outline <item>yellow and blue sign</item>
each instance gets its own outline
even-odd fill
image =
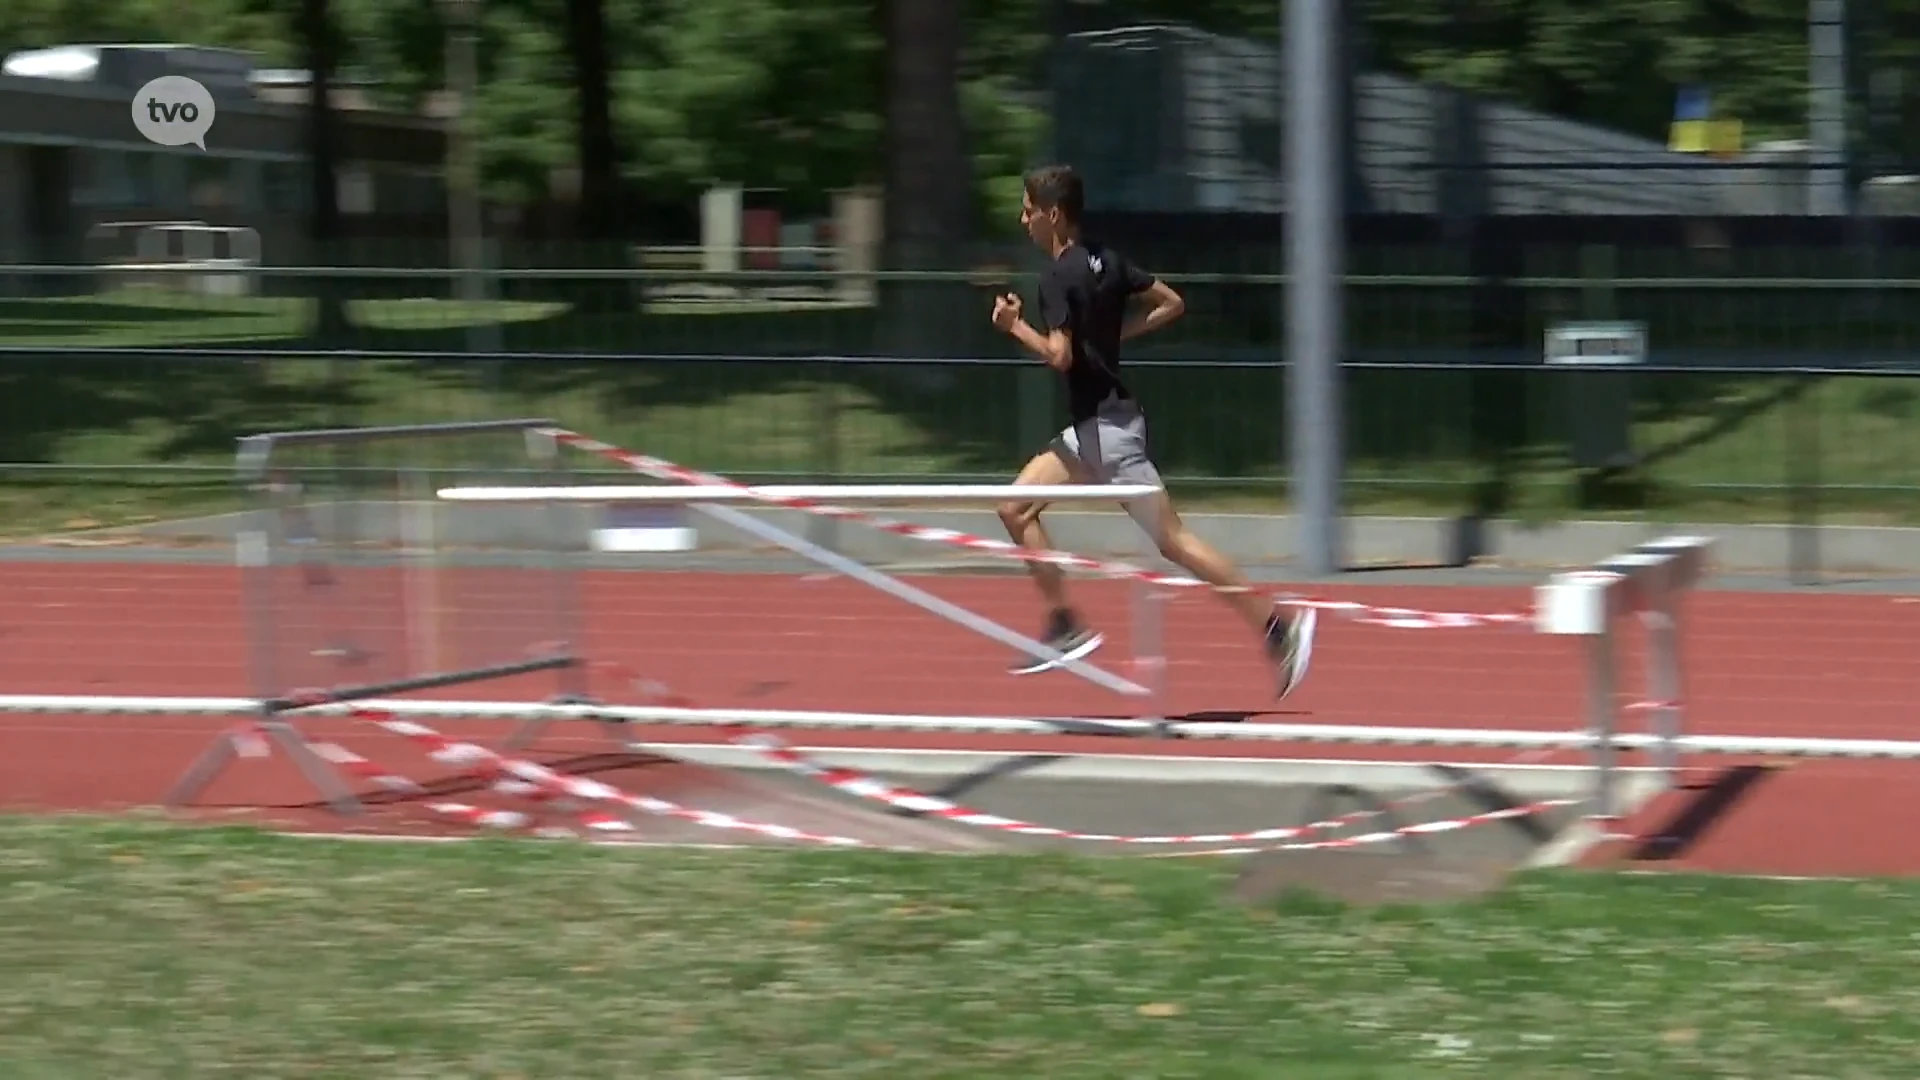
[[[1714,117],[1710,90],[1703,87],[1682,87],[1678,92],[1669,137],[1669,149],[1676,152],[1733,155],[1741,151],[1743,138],[1741,122],[1737,119]]]

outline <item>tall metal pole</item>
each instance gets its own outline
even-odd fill
[[[1345,233],[1340,122],[1339,0],[1284,0],[1283,34],[1286,71],[1285,131],[1286,251],[1285,318],[1290,461],[1299,564],[1310,575],[1327,575],[1343,569],[1340,488],[1343,459],[1340,361],[1344,342],[1342,294]]]
[[[442,0],[449,23],[446,45],[447,84],[453,113],[448,126],[447,180],[450,257],[457,272],[457,296],[467,308],[468,349],[483,352],[498,350],[497,324],[485,316],[482,304],[490,291],[486,288],[483,214],[480,192],[480,171],[472,121],[472,107],[477,94],[477,32],[480,0]]]
[[[1847,154],[1846,0],[1811,0],[1808,7],[1808,131],[1814,174],[1811,178],[1809,212],[1814,215],[1833,216],[1846,214],[1848,186],[1845,169]]]

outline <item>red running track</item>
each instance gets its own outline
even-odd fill
[[[1126,715],[1126,701],[1063,673],[1020,679],[1002,674],[1009,657],[1000,646],[852,582],[775,574],[604,572],[583,577],[587,654],[628,665],[709,707],[1032,715]],[[1311,680],[1278,710],[1252,638],[1212,597],[1182,593],[1168,605],[1169,678],[1172,709],[1324,723],[1554,729],[1577,726],[1586,679],[1574,644],[1513,627],[1437,630],[1388,629],[1326,618]],[[1920,699],[1920,601],[1887,595],[1697,592],[1685,612],[1690,730],[1724,734],[1920,739],[1911,704]],[[236,569],[169,564],[0,562],[0,693],[246,694],[246,654]],[[1770,780],[1688,856],[1687,867],[1806,874],[1920,872],[1920,833],[1900,825],[1920,820],[1919,763],[1806,762]],[[12,806],[91,808],[152,803],[223,721],[191,718],[0,718],[0,801]],[[1090,753],[1153,753],[1359,757],[1355,749],[1247,743],[1163,744],[1071,737],[897,736],[818,732],[805,741]],[[1390,605],[1484,612],[1525,610],[1527,589],[1341,585],[1338,597]],[[928,576],[915,584],[1018,629],[1032,626],[1039,613],[1024,579]],[[1110,635],[1109,663],[1129,655],[1125,585],[1084,581],[1076,599]],[[551,688],[534,678],[463,688],[449,696],[534,701]],[[287,777],[256,771],[226,802],[289,800]],[[1431,758],[1433,752],[1367,753],[1368,758]],[[1629,642],[1624,664],[1638,665],[1637,643]],[[677,728],[661,740],[693,737]]]

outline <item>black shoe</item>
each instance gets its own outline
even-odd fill
[[[1103,642],[1103,635],[1079,624],[1069,612],[1057,612],[1051,617],[1042,643],[1062,655],[1057,658],[1044,658],[1025,654],[1009,667],[1010,673],[1020,675],[1039,673],[1060,666],[1063,662],[1081,659],[1096,650]]]
[[[1293,611],[1277,610],[1269,619],[1265,632],[1264,647],[1276,675],[1276,697],[1283,700],[1305,679],[1310,662],[1317,620],[1317,609],[1304,607]]]

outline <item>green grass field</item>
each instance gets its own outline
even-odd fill
[[[234,495],[190,470],[222,474],[236,436],[258,430],[545,415],[598,436],[711,470],[748,477],[980,479],[1004,476],[1058,425],[1062,407],[1049,372],[1022,367],[854,367],[780,358],[842,349],[871,335],[871,311],[857,308],[625,303],[588,311],[541,298],[480,304],[390,296],[349,302],[350,337],[334,344],[444,354],[448,360],[329,362],[265,358],[243,363],[161,359],[76,360],[49,352],[0,358],[0,535],[32,535],[80,521],[109,525],[230,508]],[[1347,385],[1348,508],[1355,514],[1453,514],[1475,508],[1534,521],[1596,516],[1705,521],[1786,521],[1795,478],[1816,484],[1825,521],[1920,524],[1920,380],[1853,376],[1795,388],[1779,377],[1644,377],[1633,387],[1633,440],[1655,463],[1599,486],[1566,461],[1566,432],[1587,391],[1552,372],[1483,376],[1452,372],[1354,371]],[[1190,507],[1277,513],[1286,509],[1280,457],[1283,376],[1276,368],[1140,367],[1138,387],[1154,408],[1156,456]],[[292,297],[205,297],[131,289],[95,296],[0,301],[0,346],[286,347],[306,342],[312,304]],[[766,354],[767,360],[470,362],[458,358],[473,327],[491,328],[503,349]],[[1468,445],[1468,432],[1498,430],[1505,450]]]
[[[275,837],[250,831],[74,819],[0,818],[0,1074],[27,1078],[296,1077],[694,1077],[1213,1078],[1635,1077],[1900,1078],[1920,1057],[1920,883],[1796,882],[1559,872],[1525,874],[1492,899],[1456,906],[1357,911],[1298,896],[1255,910],[1223,902],[1226,863],[1056,856],[905,856],[863,853],[590,848],[568,843],[381,844]]]

